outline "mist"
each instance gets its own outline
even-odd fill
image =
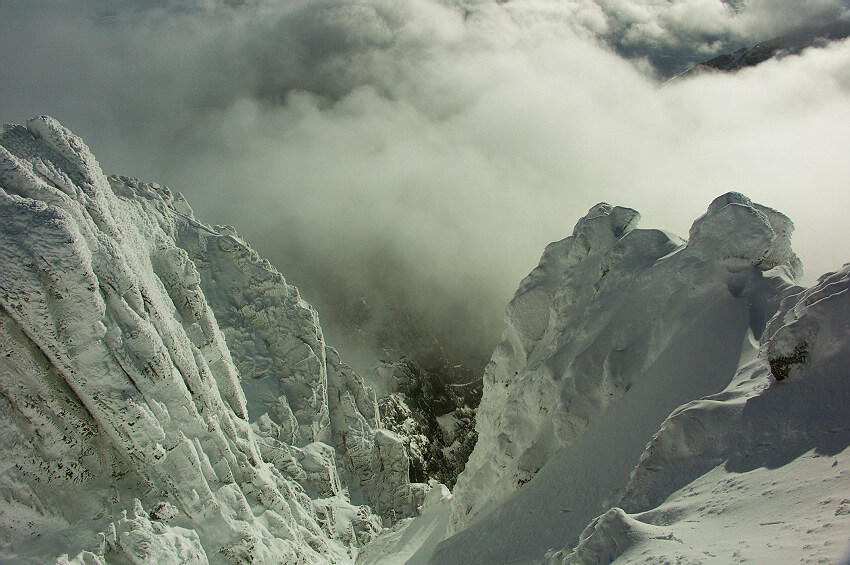
[[[835,0],[562,0],[467,1],[405,0],[202,1],[2,2],[0,10],[0,119],[17,124],[40,113],[53,115],[88,143],[106,171],[157,181],[185,194],[201,221],[231,224],[317,306],[329,339],[359,369],[375,359],[350,327],[370,331],[401,320],[431,328],[449,359],[481,367],[498,340],[504,308],[522,277],[534,267],[546,243],[569,236],[575,221],[600,200],[640,210],[643,227],[659,227],[686,236],[689,225],[718,194],[734,189],[789,215],[796,222],[795,247],[805,265],[807,283],[850,260],[849,190],[850,166],[850,44],[846,41],[776,60],[733,74],[709,74],[665,84],[665,78],[711,56],[801,29],[847,18],[849,4]]]

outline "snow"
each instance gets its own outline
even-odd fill
[[[650,373],[649,368],[674,344],[684,351],[667,370],[681,373],[680,384],[693,369],[687,357],[706,348],[713,336],[701,335],[686,344],[676,337],[714,303],[740,298],[744,310],[717,322],[717,336],[745,324],[760,332],[766,318],[777,306],[797,258],[787,252],[790,230],[784,221],[775,222],[782,228],[774,231],[768,217],[740,195],[728,195],[715,200],[706,215],[696,221],[688,243],[659,230],[635,229],[640,215],[635,211],[600,203],[579,221],[571,237],[548,246],[537,268],[523,282],[508,307],[503,338],[485,372],[485,390],[476,426],[480,438],[455,491],[454,531],[465,528],[502,502],[504,497],[532,478],[553,453],[570,445],[590,425],[599,420],[624,395]],[[715,392],[733,377],[735,364],[726,364],[726,373],[701,393]],[[788,266],[764,261],[767,256],[786,257]],[[647,430],[634,442],[644,445],[655,430]],[[727,246],[724,237],[738,241],[737,231],[744,241]],[[685,393],[678,402],[691,399]]]
[[[443,432],[450,441],[453,441],[454,434],[459,422],[459,421],[454,411],[437,417],[436,419]]]
[[[445,539],[451,511],[451,495],[444,485],[436,485],[426,497],[419,517],[406,519],[397,523],[391,531],[382,535],[368,546],[356,561],[356,565],[426,565],[438,543]]]
[[[847,544],[850,527],[847,484],[850,479],[850,455],[847,451],[831,456],[813,450],[800,455],[780,468],[758,467],[746,472],[731,472],[723,465],[719,465],[672,495],[660,506],[644,514],[630,515],[617,508],[609,511],[590,526],[578,548],[569,555],[552,554],[549,564],[611,563],[625,564],[653,562],[724,563],[749,561],[759,563],[833,563]]]
[[[594,206],[568,239],[549,246],[536,269],[521,285],[507,312],[504,338],[488,367],[478,428],[480,440],[454,494],[452,535],[436,548],[430,563],[606,563],[613,562],[730,562],[743,559],[835,560],[847,542],[847,529],[839,507],[850,484],[843,470],[849,430],[847,418],[850,329],[846,271],[826,276],[816,287],[804,291],[792,283],[801,268],[788,243],[793,226],[782,214],[733,193],[717,198],[694,224],[687,243],[661,231],[636,229],[636,212],[604,205]],[[789,364],[787,380],[778,383],[770,369]],[[703,537],[702,520],[710,522]]]
[[[39,117],[22,126],[8,125],[0,130],[0,346],[0,462],[0,555],[13,562],[256,563],[348,563],[381,528],[381,521],[414,515],[429,487],[407,482],[407,459],[399,439],[379,432],[375,394],[326,346],[315,310],[228,226],[211,227],[197,221],[184,198],[159,185],[122,177],[106,178],[85,143],[50,117]]]
[[[533,479],[487,515],[446,542],[434,558],[436,563],[470,563],[523,562],[538,553],[540,547],[559,547],[571,541],[591,521],[616,501],[632,470],[647,444],[672,410],[684,402],[721,390],[735,370],[740,357],[752,349],[748,334],[746,308],[740,299],[723,297],[708,307],[682,331],[623,397],[598,421],[588,427],[572,444],[550,456]],[[728,330],[718,335],[718,326]]]

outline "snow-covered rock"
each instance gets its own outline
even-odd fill
[[[387,517],[412,515],[428,487],[407,483],[405,454],[379,429],[375,394],[325,345],[316,313],[267,261],[263,261],[230,227],[210,227],[195,220],[186,199],[160,186],[121,177],[106,178],[85,143],[49,117],[0,129],[0,387],[0,554],[16,562],[44,563],[61,557],[78,562],[321,563],[348,561],[381,526],[365,502]]]
[[[381,452],[376,436],[379,420],[376,395],[351,368],[341,361],[336,350],[326,345],[316,312],[268,261],[264,260],[240,238],[231,226],[212,228],[180,213],[173,216],[176,241],[199,270],[201,289],[209,299],[241,375],[249,414],[252,420],[266,414],[279,426],[280,439],[286,443],[325,442],[337,446],[352,499],[371,506],[382,516],[390,520],[413,515],[421,501],[423,486],[410,487],[407,474],[396,471],[409,465],[408,459],[401,456],[387,465],[388,450]],[[125,180],[125,184],[141,186],[137,181]]]
[[[568,445],[643,378],[664,352],[680,343],[682,332],[699,319],[728,309],[727,320],[741,331],[751,325],[762,325],[778,305],[782,290],[800,266],[789,245],[790,223],[785,217],[734,193],[719,197],[693,226],[689,243],[663,231],[635,229],[640,215],[633,210],[600,203],[579,221],[571,237],[548,246],[537,268],[523,282],[508,307],[503,338],[485,372],[485,393],[478,414],[479,441],[455,491],[456,511],[453,522],[462,530],[480,511],[529,480],[553,453]],[[706,395],[723,387],[732,375],[722,374],[718,384],[707,383]],[[682,345],[704,348],[709,344],[689,343]],[[728,364],[737,366],[738,352]],[[487,488],[495,479],[500,488]]]
[[[638,212],[600,203],[578,222],[572,236],[549,246],[508,307],[503,338],[485,372],[484,396],[477,415],[478,442],[453,496],[440,484],[411,483],[410,456],[434,446],[424,429],[456,444],[464,434],[458,403],[428,388],[428,379],[398,379],[397,366],[384,366],[383,407],[392,429],[384,428],[377,395],[325,342],[316,311],[230,227],[201,224],[184,198],[163,187],[123,177],[105,177],[85,144],[55,121],[45,116],[0,132],[0,560],[21,563],[352,563],[461,563],[563,563],[835,560],[850,528],[850,427],[846,409],[850,401],[850,265],[806,290],[793,283],[801,267],[789,243],[793,226],[786,216],[735,193],[720,196],[693,225],[687,241],[658,230],[637,229]]]
[[[790,246],[791,222],[784,215],[732,192],[717,198],[694,224],[687,242],[663,231],[637,229],[638,212],[600,203],[579,221],[571,237],[548,246],[537,268],[523,282],[508,307],[503,338],[485,372],[485,393],[477,415],[479,440],[454,492],[452,529],[456,535],[444,542],[433,558],[435,564],[539,561],[547,548],[571,547],[587,524],[618,502],[644,449],[670,413],[683,404],[721,391],[734,379],[740,365],[756,356],[758,340],[783,297],[800,290],[793,282],[801,267]]]
[[[423,504],[420,516],[403,520],[396,523],[391,530],[386,532],[365,548],[364,552],[357,558],[357,565],[425,565],[439,542],[445,538],[449,520],[452,495],[444,485],[437,484],[428,493]]]

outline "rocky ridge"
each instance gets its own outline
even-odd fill
[[[480,379],[465,383],[450,383],[444,376],[444,371],[423,369],[414,359],[404,358],[394,363],[380,363],[373,369],[372,382],[381,384],[381,389],[386,392],[378,399],[382,425],[396,433],[405,444],[410,461],[410,480],[414,482],[436,481],[452,488],[464,468],[477,439],[475,428],[475,414],[482,395],[482,383]]]
[[[684,72],[674,77],[674,80],[706,73],[719,72],[734,72],[746,68],[755,66],[771,59],[780,58],[792,55],[799,55],[803,50],[814,47],[823,47],[832,42],[846,39],[850,34],[850,22],[838,21],[831,24],[764,41],[752,46],[742,47],[733,52],[725,53],[706,61],[700,62]]]

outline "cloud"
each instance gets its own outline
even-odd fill
[[[599,35],[620,53],[629,58],[647,58],[662,75],[669,76],[717,53],[755,44],[779,36],[812,29],[847,16],[849,0],[582,0],[598,7],[603,11],[606,27]]]
[[[486,358],[496,341],[505,304],[548,242],[565,237],[590,206],[603,200],[641,210],[645,227],[662,227],[683,234],[716,194],[735,189],[787,213],[797,222],[796,247],[812,277],[850,259],[850,230],[846,221],[849,141],[842,126],[850,122],[850,45],[843,43],[731,75],[707,75],[662,86],[635,58],[658,59],[666,53],[684,60],[751,38],[785,30],[793,15],[800,24],[840,17],[845,5],[825,0],[766,2],[578,0],[516,0],[508,3],[367,0],[117,3],[98,3],[56,3],[40,10],[29,3],[5,3],[0,21],[0,119],[15,122],[49,112],[88,141],[106,170],[157,180],[185,193],[202,220],[232,224],[316,304],[335,341],[347,338],[336,326],[361,316],[361,296],[380,320],[413,317],[436,327],[445,350],[455,359]]]

